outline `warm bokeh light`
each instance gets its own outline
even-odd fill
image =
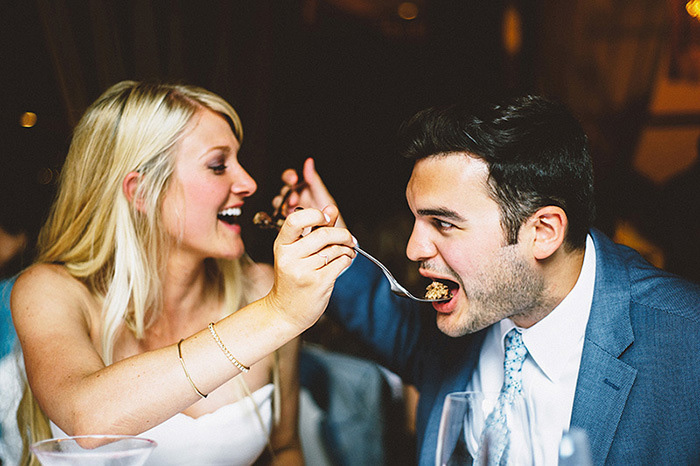
[[[32,127],[36,124],[37,120],[37,116],[35,113],[31,112],[24,112],[20,117],[20,125],[23,127],[28,128]]]
[[[39,184],[44,185],[48,185],[54,182],[58,177],[58,172],[48,167],[42,167],[37,173],[37,180]]]
[[[411,2],[404,2],[399,5],[397,10],[399,17],[405,20],[411,20],[415,19],[418,15],[418,7],[415,3]]]
[[[700,0],[690,0],[686,5],[686,9],[689,14],[694,17],[700,20]]]
[[[513,56],[520,52],[522,45],[522,34],[523,36],[521,16],[519,12],[513,5],[509,5],[504,12],[502,30],[503,45],[508,55]]]

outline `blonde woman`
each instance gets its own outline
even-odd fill
[[[261,458],[275,464],[303,464],[297,428],[298,390],[296,337],[316,321],[325,308],[336,278],[354,257],[352,236],[344,229],[332,227],[338,214],[335,208],[301,210],[290,215],[274,243],[275,268],[247,261],[237,220],[246,199],[257,186],[236,159],[242,135],[239,117],[223,99],[205,90],[190,86],[122,82],[111,87],[89,108],[77,126],[62,173],[57,197],[38,241],[39,262],[19,276],[12,293],[13,318],[24,355],[29,388],[19,409],[20,428],[28,443],[51,436],[95,434],[143,435],[159,442],[148,464],[249,464]],[[25,452],[24,462],[36,461]]]

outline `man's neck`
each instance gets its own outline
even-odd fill
[[[511,316],[511,320],[519,327],[528,328],[534,325],[552,312],[572,290],[578,279],[583,265],[585,249],[568,251],[561,248],[551,256],[538,264],[545,282],[541,304],[536,308],[524,313]]]

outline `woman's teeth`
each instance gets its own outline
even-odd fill
[[[241,207],[232,207],[219,212],[217,216],[219,219],[228,223],[234,223],[241,214]]]

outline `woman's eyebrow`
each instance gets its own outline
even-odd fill
[[[214,152],[219,152],[219,151],[223,153],[223,155],[228,155],[232,150],[230,146],[226,145],[216,145],[211,147],[210,147],[203,152],[203,153],[199,155],[200,160],[201,159],[205,158]]]

